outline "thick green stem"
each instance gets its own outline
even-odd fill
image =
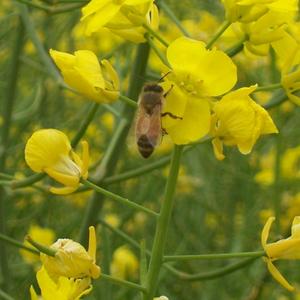
[[[160,214],[158,218],[154,240],[149,267],[146,284],[147,292],[144,297],[144,300],[153,300],[158,282],[159,275],[163,262],[163,258],[166,241],[167,237],[167,233],[172,213],[174,200],[174,195],[179,171],[181,155],[184,147],[175,145],[172,155],[171,163],[168,180],[166,185],[165,194],[161,209]]]
[[[19,75],[20,62],[19,58],[22,51],[23,46],[24,42],[24,30],[23,25],[20,19],[19,19],[15,42],[14,47],[12,53],[10,71],[10,75],[8,78],[6,93],[4,96],[3,107],[3,123],[1,131],[0,161],[0,171],[3,172],[5,171],[6,163],[7,151],[9,144],[9,137],[10,129],[11,125],[13,108],[16,96],[18,75]],[[4,285],[4,289],[6,288],[9,281],[9,272],[7,255],[6,250],[6,246],[2,243],[0,243],[0,262],[1,272],[3,279]],[[5,202],[7,198],[4,189],[0,186],[0,233],[5,234],[6,230],[5,225],[5,220],[7,217],[5,210]]]
[[[105,196],[122,204],[128,207],[133,208],[139,210],[156,217],[158,216],[158,214],[150,209],[147,208],[129,200],[111,192],[100,187],[87,180],[81,179],[81,182],[85,185],[89,187],[95,191]]]
[[[102,181],[107,177],[113,175],[115,169],[120,156],[125,147],[126,139],[128,133],[130,129],[132,119],[133,119],[135,111],[130,106],[126,106],[123,111],[121,120],[117,127],[99,167],[97,171],[97,185],[102,185]],[[138,46],[134,64],[133,65],[130,80],[129,88],[127,96],[131,99],[138,99],[139,94],[143,85],[143,80],[137,80],[137,78],[144,78],[150,50],[149,45],[145,43]],[[96,223],[104,201],[104,196],[95,192],[89,200],[80,230],[79,239],[82,244],[87,244],[87,237],[88,227]]]
[[[257,257],[264,256],[266,252],[262,251],[258,251],[254,252],[249,252],[229,253],[210,254],[194,255],[182,255],[164,256],[164,262],[175,261],[197,260],[201,260],[222,259],[231,259],[249,257]]]
[[[106,280],[112,283],[113,283],[129,288],[137,290],[144,292],[146,291],[146,288],[138,284],[131,282],[120,279],[106,274],[101,273],[100,279]]]
[[[226,30],[231,24],[232,23],[228,20],[225,20],[221,25],[217,32],[215,34],[208,42],[206,48],[209,49],[211,48],[216,41]]]

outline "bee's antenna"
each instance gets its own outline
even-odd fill
[[[158,84],[160,82],[172,72],[170,71],[169,71],[161,77],[158,81]]]

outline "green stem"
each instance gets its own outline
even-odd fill
[[[57,251],[40,243],[35,241],[28,235],[27,235],[25,239],[32,245],[37,249],[40,250],[38,251],[52,257],[55,257]]]
[[[64,13],[75,10],[76,9],[78,9],[85,5],[87,3],[82,3],[76,4],[77,3],[70,5],[65,5],[62,7],[53,8],[51,12],[51,14],[59,14]]]
[[[147,208],[129,200],[111,192],[104,189],[98,186],[87,180],[81,179],[81,182],[85,185],[89,187],[95,191],[109,198],[129,207],[142,211],[156,217],[158,216],[158,214],[150,209]]]
[[[244,42],[248,39],[245,37],[243,38],[238,42],[230,48],[226,50],[225,49],[225,53],[230,57],[233,57],[234,56],[243,50],[244,46]]]
[[[16,300],[13,298],[2,290],[0,288],[0,298],[1,298],[5,300]]]
[[[120,94],[119,97],[119,99],[125,103],[133,108],[135,108],[135,110],[138,106],[137,102],[133,100],[126,96]]]
[[[169,43],[157,32],[152,29],[148,24],[144,23],[143,26],[148,32],[151,35],[157,39],[160,43],[166,47],[170,46],[169,45]]]
[[[221,25],[217,32],[215,34],[208,42],[206,48],[209,49],[211,48],[216,41],[226,30],[231,24],[232,23],[228,20],[225,20]]]
[[[276,89],[282,88],[282,87],[281,83],[275,83],[277,84],[272,84],[264,86],[260,86],[256,88],[256,89],[253,93],[257,92],[266,91],[270,91]]]
[[[99,223],[104,226],[117,235],[123,239],[132,246],[137,249],[140,250],[140,244],[128,235],[121,230],[112,226],[103,220],[102,219],[98,219],[98,223]],[[151,252],[150,251],[146,250],[146,251],[150,256]]]
[[[148,36],[147,39],[148,42],[152,50],[154,51],[161,61],[161,62],[170,68],[171,68],[171,67],[169,63],[166,58],[166,57],[159,49],[155,44],[152,39],[152,38]]]
[[[1,172],[0,174],[0,178],[2,179],[11,180],[15,178],[11,175],[7,174]]]
[[[266,109],[270,109],[280,105],[281,104],[287,100],[288,98],[284,92],[280,90],[276,93],[276,91],[268,103],[263,106]]]
[[[19,2],[30,6],[36,8],[43,10],[46,12],[50,12],[51,11],[51,7],[47,6],[49,5],[38,4],[40,3],[35,3],[31,1],[27,0],[16,0]]]
[[[188,37],[192,37],[191,36],[187,30],[182,26],[181,22],[176,16],[174,13],[166,3],[165,1],[159,1],[159,6],[162,10],[173,22],[184,35]]]
[[[164,262],[175,261],[196,260],[200,260],[221,259],[232,259],[236,258],[253,257],[257,257],[264,256],[266,252],[262,251],[257,251],[255,252],[249,252],[229,253],[210,254],[196,255],[182,255],[164,256]]]
[[[165,194],[161,209],[160,214],[158,218],[150,262],[149,265],[149,270],[147,276],[147,280],[146,285],[147,289],[147,293],[144,298],[144,300],[153,300],[157,287],[160,270],[162,266],[165,246],[169,224],[173,208],[174,197],[180,164],[181,154],[184,147],[175,145],[172,155],[170,168],[168,180],[166,185]]]
[[[44,173],[38,173],[27,177],[25,179],[17,180],[13,180],[11,183],[11,187],[12,189],[16,189],[26,187],[32,185],[37,182],[41,180],[46,177],[46,174]]]
[[[72,147],[75,148],[85,133],[89,125],[92,121],[99,108],[99,104],[97,103],[92,103],[89,111],[86,117],[83,121],[78,131],[74,137],[73,138],[71,142]]]
[[[127,171],[123,173],[116,175],[108,177],[102,181],[104,183],[108,185],[119,182],[134,178],[151,172],[167,165],[171,160],[171,155],[167,156],[159,159],[158,160],[135,169]],[[193,145],[185,148],[184,148],[183,152],[184,154],[190,151],[196,147],[199,143]]]
[[[214,270],[209,272],[194,274],[188,274],[184,272],[178,271],[172,268],[172,273],[176,274],[177,277],[182,280],[189,281],[196,281],[209,280],[217,278],[224,276],[241,269],[247,266],[255,261],[259,257],[250,257],[252,258],[245,259],[239,262],[231,264],[225,267]]]
[[[5,235],[1,234],[0,233],[0,238],[1,240],[6,242],[16,247],[21,248],[28,251],[33,253],[39,255],[40,252],[37,250],[33,248],[29,247],[18,241]]]
[[[99,167],[96,171],[97,184],[102,186],[102,181],[107,177],[113,175],[115,169],[118,161],[123,151],[126,140],[135,111],[129,106],[125,106],[123,111],[121,120],[116,129]],[[144,78],[150,50],[149,45],[145,43],[146,44],[139,44],[137,50],[134,63],[133,64],[129,84],[129,88],[127,96],[131,99],[138,99],[139,94],[143,85],[143,80],[137,80],[137,78]],[[80,234],[79,239],[82,244],[87,245],[87,234],[89,226],[95,224],[104,202],[104,196],[95,192],[89,200],[88,205],[85,212],[80,230]]]
[[[4,96],[3,105],[3,124],[1,130],[0,162],[0,170],[5,172],[7,154],[7,150],[9,145],[9,138],[10,130],[12,122],[12,115],[14,103],[16,98],[17,84],[20,67],[20,61],[19,59],[23,48],[24,40],[24,30],[23,25],[19,17],[14,47],[12,51],[11,61],[10,68],[10,73],[8,79],[6,92]],[[10,278],[8,263],[6,248],[4,244],[0,242],[0,265],[2,276],[4,279],[4,288],[6,288]],[[7,202],[7,197],[3,188],[0,186],[0,233],[5,234],[6,230],[5,221],[7,217],[5,200]]]
[[[140,291],[145,292],[146,290],[146,288],[138,284],[124,280],[118,278],[105,274],[101,273],[100,279],[106,280],[113,283],[126,287]]]
[[[60,74],[50,58],[50,57],[42,44],[36,31],[36,28],[31,19],[28,10],[27,6],[23,4],[18,4],[18,5],[20,12],[21,17],[28,35],[36,49],[39,56],[41,60],[47,69],[48,71],[53,77],[59,83],[63,84],[63,81],[60,75]]]

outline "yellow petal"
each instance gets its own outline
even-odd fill
[[[96,261],[96,237],[95,228],[94,226],[90,226],[89,229],[89,244],[88,251],[89,255],[93,258],[94,262]]]
[[[76,187],[79,185],[80,175],[79,173],[78,176],[69,175],[61,172],[59,172],[52,168],[45,168],[44,171],[51,177],[57,181],[67,186],[72,187]]]
[[[290,259],[288,260],[295,259],[300,259],[300,239],[298,238],[286,238],[288,239],[283,239],[278,241],[274,243],[270,243],[265,246],[265,250],[269,258],[274,259]]]
[[[30,286],[30,290],[31,300],[38,300],[38,297],[33,287],[34,286]]]
[[[210,128],[210,108],[209,103],[207,99],[202,99],[190,96],[186,105],[186,108],[184,112],[183,119],[178,121],[174,126],[168,128],[167,132],[175,144],[187,144],[196,141],[205,136],[208,132]]]
[[[50,55],[60,70],[65,69],[69,69],[73,68],[74,65],[76,60],[75,56],[71,54],[58,51],[51,49],[49,51]]]
[[[99,10],[100,10],[108,4],[111,0],[100,0],[102,1],[96,0],[91,0],[89,3],[82,8],[82,12],[83,16],[82,16],[81,20],[85,19],[85,18]]]
[[[290,285],[287,281],[273,264],[271,260],[269,259],[265,259],[265,261],[267,264],[268,269],[271,274],[275,280],[279,283],[285,288],[290,291],[293,291],[294,289],[294,287]]]
[[[265,225],[264,226],[264,227],[261,234],[261,242],[262,246],[264,249],[264,251],[267,244],[267,241],[269,234],[272,223],[275,221],[275,217],[269,217]]]
[[[104,6],[100,8],[102,9],[97,10],[87,18],[85,18],[89,15],[84,15],[82,19],[80,20],[85,20],[86,24],[86,28],[85,32],[88,36],[95,32],[112,20],[115,15],[117,14],[121,7],[121,4],[108,3]]]
[[[202,62],[202,56],[206,54],[205,44],[204,42],[198,41],[188,38],[184,37],[180,37],[174,41],[170,44],[167,50],[167,57],[168,61],[173,69],[177,71],[179,70],[183,70],[194,73],[197,71],[198,65],[198,61],[200,58]]]
[[[79,50],[74,53],[76,58],[76,62],[74,68],[85,80],[91,84],[91,86],[99,88],[104,88],[105,86],[99,62],[97,57],[92,51],[86,50]]]
[[[300,216],[296,216],[293,221],[291,231],[291,237],[294,238],[300,238]]]
[[[207,51],[201,62],[199,60],[198,71],[198,77],[203,80],[203,90],[205,91],[205,95],[213,96],[217,96],[223,94],[233,88],[237,80],[237,69],[235,65],[232,61],[224,52],[214,49],[210,51]]]
[[[222,141],[218,138],[214,138],[212,141],[213,148],[215,156],[218,160],[222,160],[226,157],[225,156],[223,153],[223,145]]]
[[[170,81],[166,81],[160,84],[163,89],[165,94],[167,94],[163,102],[162,113],[166,115],[162,119],[162,126],[165,130],[177,124],[184,114],[186,108],[187,100],[187,95],[183,92],[181,90],[176,84]]]
[[[68,155],[71,149],[70,143],[67,137],[63,132],[53,129],[42,129],[34,132],[27,142],[25,148],[25,160],[28,165],[33,171],[38,172],[42,172],[45,168],[50,167],[56,164],[60,160],[62,155]]]
[[[54,187],[50,187],[49,191],[54,194],[61,195],[65,195],[70,194],[77,190],[77,187],[59,187],[61,188]]]
[[[190,80],[195,85],[199,84],[201,87],[201,96],[215,96],[223,94],[232,88],[235,84],[237,80],[237,72],[236,67],[230,58],[223,52],[215,49],[211,50],[207,50],[203,42],[184,37],[180,37],[171,43],[167,50],[167,58],[175,73],[184,77],[183,82]]]

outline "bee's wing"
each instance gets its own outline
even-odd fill
[[[161,142],[162,131],[161,124],[161,105],[156,105],[153,110],[153,112],[149,118],[149,122],[147,134],[148,139],[152,145],[154,147]]]

